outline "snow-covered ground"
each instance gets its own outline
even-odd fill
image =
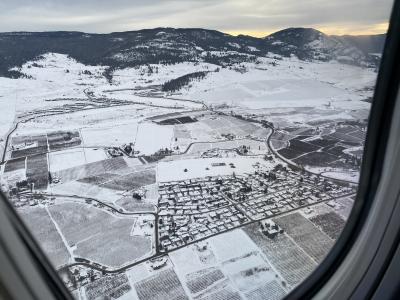
[[[134,146],[135,150],[140,151],[140,153],[148,155],[153,154],[157,151],[161,149],[170,148],[171,146],[173,135],[173,128],[169,126],[165,126],[157,125],[153,123],[139,123],[137,133]]]
[[[254,170],[258,168],[258,165],[265,166],[266,169],[271,169],[274,165],[266,161],[259,157],[235,157],[233,158],[214,158],[192,159],[184,159],[165,162],[160,162],[157,167],[157,181],[162,182],[184,180],[194,178],[198,178],[210,176],[218,176],[231,175],[234,173],[237,175],[254,172]]]
[[[214,105],[223,103],[236,105],[250,110],[263,108],[274,109],[281,107],[324,107],[328,105],[344,110],[368,109],[370,104],[363,101],[372,95],[371,88],[375,82],[376,74],[374,70],[332,62],[306,62],[293,58],[283,58],[279,60],[272,58],[260,58],[258,63],[244,63],[240,64],[248,71],[242,73],[235,70],[206,63],[182,63],[171,65],[154,65],[115,70],[112,85],[102,76],[105,67],[84,65],[62,54],[49,53],[44,55],[38,60],[25,63],[19,70],[30,78],[10,79],[0,77],[0,109],[6,113],[0,122],[0,135],[6,134],[11,128],[16,115],[35,109],[46,109],[80,101],[88,100],[88,92],[95,96],[143,103],[145,105],[158,105],[170,107],[184,106],[190,109],[197,109],[202,106],[194,103],[150,97],[140,97],[134,94],[133,88],[147,89],[183,75],[199,71],[209,71],[204,79],[193,82],[176,94],[168,95],[177,98],[195,100]],[[83,115],[88,118],[99,111],[92,112],[86,111]],[[68,118],[66,123],[74,122]]]
[[[183,91],[181,97],[204,101],[208,103],[223,103],[241,105],[250,108],[300,107],[309,106],[313,107],[327,105],[330,101],[334,105],[342,107],[346,101],[351,100],[350,109],[355,105],[369,108],[369,103],[360,103],[360,101],[371,95],[371,91],[365,91],[364,88],[373,86],[376,79],[376,74],[373,70],[331,62],[326,63],[316,62],[304,62],[294,58],[278,60],[275,67],[269,64],[274,60],[266,58],[261,60],[261,64],[244,64],[248,71],[242,74],[237,71],[221,68],[219,72],[209,73],[204,80],[197,83],[191,88]]]

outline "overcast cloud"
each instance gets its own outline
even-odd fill
[[[281,0],[147,0],[143,1],[131,0],[58,0],[54,1],[42,0],[0,0],[0,31],[42,31],[69,30],[102,33],[160,27],[198,27],[218,30],[234,34],[241,33],[262,36],[287,27],[312,27],[333,34],[357,34],[380,33],[385,31],[390,13],[392,0]]]

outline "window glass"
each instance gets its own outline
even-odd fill
[[[39,1],[33,7],[30,1],[6,1],[0,4],[0,123],[1,187],[76,299],[250,299],[280,299],[303,281],[323,260],[339,236],[349,216],[356,195],[370,108],[385,39],[392,1],[308,1],[169,1],[138,2],[134,1]]]

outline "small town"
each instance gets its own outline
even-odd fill
[[[253,222],[269,218],[287,212],[319,203],[325,202],[354,193],[355,189],[350,185],[341,186],[331,181],[316,175],[311,175],[307,172],[295,171],[279,164],[269,171],[259,168],[254,174],[223,176],[200,178],[179,181],[165,182],[159,184],[159,200],[158,205],[159,211],[158,228],[160,252],[168,251]]]

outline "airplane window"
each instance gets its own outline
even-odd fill
[[[281,299],[302,282],[323,261],[344,228],[356,196],[370,109],[384,44],[392,1],[342,1],[288,2],[264,1],[181,1],[141,3],[123,1],[70,3],[66,1],[51,2],[38,0],[33,8],[29,1],[0,3],[0,123],[1,187],[75,299],[197,299]]]

